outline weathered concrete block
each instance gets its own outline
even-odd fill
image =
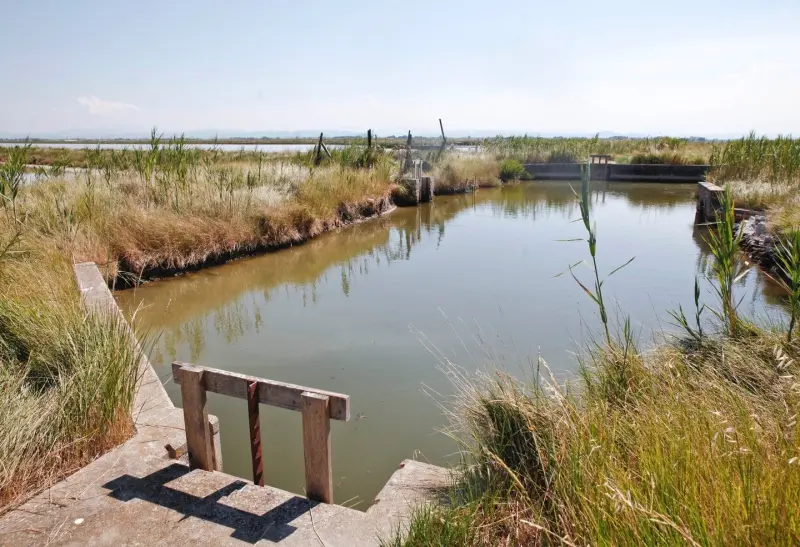
[[[724,189],[714,184],[706,182],[699,182],[697,189],[697,209],[695,223],[699,223],[716,222],[717,214],[720,209],[720,199],[721,195],[724,191]]]
[[[434,192],[434,181],[433,177],[429,176],[424,176],[420,178],[419,189],[419,201],[424,203],[425,202],[429,202],[433,200]]]
[[[397,189],[393,192],[392,197],[395,204],[399,206],[410,206],[417,205],[420,201],[420,184],[419,180],[412,177],[404,177],[399,183]]]

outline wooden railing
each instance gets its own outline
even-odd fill
[[[350,417],[350,407],[349,396],[240,374],[216,369],[175,362],[172,366],[174,380],[181,388],[189,461],[190,467],[211,471],[216,469],[214,439],[209,424],[206,406],[206,391],[247,400],[254,483],[263,486],[263,468],[259,413],[259,403],[302,412],[302,422],[306,485],[306,496],[310,499],[327,503],[333,503],[330,431],[330,419],[348,421]]]

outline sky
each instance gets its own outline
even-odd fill
[[[154,124],[166,132],[228,132],[329,130],[362,131],[372,127],[378,135],[437,132],[440,117],[449,136],[483,132],[543,134],[614,132],[621,134],[731,136],[754,130],[763,134],[800,133],[800,0],[671,0],[656,2],[620,0],[528,0],[278,1],[274,0],[182,1],[0,0],[3,25],[0,41],[4,69],[0,81],[0,134],[26,135],[62,132],[146,133]]]

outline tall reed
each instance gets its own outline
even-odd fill
[[[778,243],[776,255],[779,268],[782,275],[779,280],[786,290],[789,302],[790,320],[787,332],[787,342],[791,343],[800,310],[800,229],[796,228]]]
[[[582,223],[588,235],[586,240],[591,260],[591,267],[594,279],[594,290],[590,289],[579,280],[574,271],[576,264],[568,266],[569,272],[575,281],[597,306],[608,347],[613,347],[613,341],[610,332],[608,314],[602,288],[605,281],[600,279],[600,275],[597,263],[597,226],[591,219],[590,176],[591,163],[582,164],[581,175],[581,190],[579,194],[572,189],[579,203]],[[628,261],[612,270],[607,277],[612,276],[633,261],[635,257],[631,257]]]
[[[17,146],[12,148],[6,162],[0,166],[0,196],[3,208],[11,218],[15,224],[19,221],[17,209],[17,200],[24,181],[25,169],[30,148],[30,144],[27,142],[22,146]]]
[[[706,240],[713,258],[712,267],[716,283],[714,289],[718,296],[721,304],[721,310],[714,313],[728,326],[728,335],[734,337],[741,334],[741,325],[737,312],[738,304],[734,296],[734,288],[737,282],[745,276],[749,270],[743,263],[740,246],[742,231],[737,229],[733,197],[730,186],[727,186],[720,198],[720,209],[717,214],[716,221]]]

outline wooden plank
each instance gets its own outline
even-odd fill
[[[203,382],[204,371],[200,370],[193,370],[183,369],[182,374],[181,392],[190,469],[202,469],[208,471],[214,471],[214,457],[213,436],[209,423],[206,405],[206,392]]]
[[[302,417],[304,453],[306,484],[306,495],[308,499],[328,503],[333,503],[333,490],[331,456],[329,405],[329,397],[305,391],[302,395]]]
[[[248,385],[248,405],[249,427],[251,446],[251,455],[253,474],[253,483],[264,487],[263,472],[262,448],[261,443],[259,408],[258,395],[258,382],[253,382]]]
[[[202,370],[204,374],[204,381],[205,389],[212,392],[247,400],[247,390],[249,383],[258,382],[258,397],[259,403],[297,411],[301,411],[301,395],[305,392],[315,393],[323,396],[327,396],[330,400],[330,418],[342,421],[350,421],[350,399],[348,395],[250,376],[237,373],[179,362],[174,362],[172,366],[174,382],[182,385],[184,370]]]

